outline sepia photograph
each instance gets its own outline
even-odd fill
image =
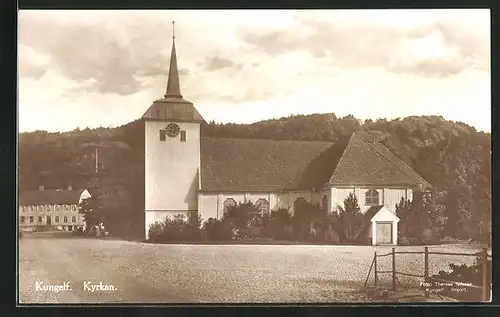
[[[44,304],[335,304],[491,302],[492,293],[491,96],[490,10],[484,9],[371,10],[19,10],[18,15],[18,149],[17,305]]]

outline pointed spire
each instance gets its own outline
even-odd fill
[[[175,21],[172,22],[173,28],[173,38],[171,54],[170,63],[170,67],[168,76],[167,87],[166,91],[165,98],[177,98],[181,99],[182,97],[181,92],[180,94],[179,76],[176,53],[175,44]]]

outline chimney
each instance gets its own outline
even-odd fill
[[[67,190],[70,191],[72,190],[72,185],[71,184],[67,186]]]
[[[38,191],[44,191],[44,186],[42,185],[40,185],[38,189],[40,190]]]

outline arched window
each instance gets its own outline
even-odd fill
[[[323,211],[328,211],[328,197],[327,195],[323,195],[322,202],[322,207]]]
[[[226,213],[228,208],[234,206],[236,206],[237,205],[235,200],[233,198],[229,198],[225,200],[223,204],[223,212]]]
[[[377,190],[371,189],[365,193],[365,205],[370,206],[374,206],[379,205],[379,194]]]
[[[258,199],[255,204],[255,206],[259,209],[262,214],[268,214],[269,212],[269,202],[265,199]]]

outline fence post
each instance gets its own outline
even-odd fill
[[[392,290],[395,291],[396,289],[396,267],[395,248],[392,248]]]
[[[489,299],[489,291],[488,270],[488,259],[487,248],[483,248],[482,257],[482,295],[483,301],[488,301]]]
[[[428,273],[429,275],[428,268],[429,270],[428,263],[428,247],[425,247],[424,250],[424,281],[426,284],[427,286],[428,279]],[[425,288],[425,296],[428,297],[427,287],[426,285]]]
[[[377,253],[375,250],[374,255],[374,285],[376,288],[378,280],[377,269]]]

